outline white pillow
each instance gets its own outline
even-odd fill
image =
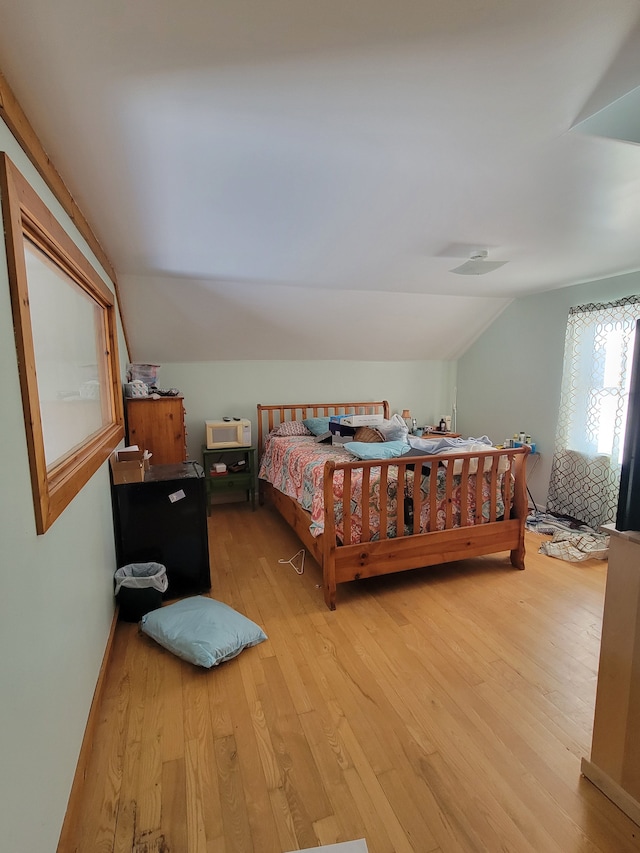
[[[405,440],[409,432],[406,422],[397,412],[391,419],[385,420],[380,424],[375,425],[376,429],[381,433],[385,441]]]
[[[235,657],[245,648],[256,645],[268,639],[263,630],[256,624],[224,603],[202,596],[196,596],[181,600],[148,613],[141,619],[141,630],[161,645],[179,657],[196,665],[210,668]]]

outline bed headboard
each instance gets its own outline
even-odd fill
[[[341,414],[383,414],[385,419],[389,419],[389,403],[385,401],[328,403],[315,403],[268,405],[257,404],[258,442],[258,455],[260,456],[264,448],[264,442],[268,433],[279,426],[283,422],[295,420],[302,420],[313,417],[324,417]]]

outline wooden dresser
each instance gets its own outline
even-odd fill
[[[149,398],[127,398],[126,406],[127,445],[137,444],[141,448],[152,452],[151,465],[162,465],[184,463],[187,458],[184,399],[181,395],[171,397]]]

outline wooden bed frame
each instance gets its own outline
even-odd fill
[[[525,547],[524,540],[525,519],[528,511],[526,484],[526,457],[529,447],[518,448],[457,453],[445,456],[419,456],[367,461],[342,462],[326,461],[324,469],[324,532],[315,538],[310,531],[310,514],[295,501],[263,480],[259,481],[260,504],[267,498],[289,524],[322,568],[325,603],[332,611],[336,608],[336,585],[348,581],[510,550],[511,565],[524,570]],[[354,468],[362,471],[363,483],[362,494],[368,494],[371,467],[381,468],[381,490],[386,490],[390,465],[397,466],[399,481],[404,483],[408,470],[433,460],[436,464],[444,458],[448,461],[445,480],[447,494],[452,494],[454,460],[460,460],[462,479],[468,478],[471,460],[490,474],[492,484],[497,484],[499,460],[507,469],[502,496],[505,508],[504,516],[498,517],[497,488],[492,488],[488,522],[454,527],[449,497],[444,529],[387,538],[387,508],[381,507],[379,540],[368,541],[368,504],[361,507],[363,542],[350,543],[351,492],[351,479]],[[258,405],[258,455],[262,456],[266,436],[282,422],[337,414],[380,413],[389,418],[389,404],[385,401],[369,402],[271,405]],[[344,471],[343,499],[344,507],[344,542],[336,541],[332,477],[340,470]],[[413,525],[418,528],[421,505],[431,502],[431,518],[435,517],[437,477],[431,477],[430,494],[423,497],[420,489],[413,490]],[[405,530],[404,501],[398,500],[397,531]],[[462,490],[461,517],[467,518],[466,490]],[[481,511],[482,500],[478,498],[476,518]],[[483,478],[477,477],[479,490]],[[513,478],[513,490],[507,487]]]

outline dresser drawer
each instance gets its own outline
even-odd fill
[[[207,480],[207,487],[210,492],[224,492],[234,490],[247,490],[251,488],[253,475],[248,473],[241,473],[239,474],[229,474],[217,476],[210,476]]]

